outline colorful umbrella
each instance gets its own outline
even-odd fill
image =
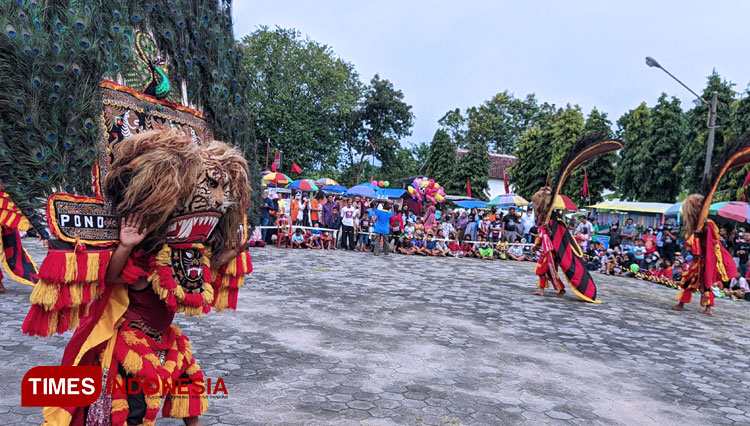
[[[322,187],[330,185],[339,185],[339,183],[332,179],[328,178],[321,178],[314,182],[318,185]]]
[[[371,198],[375,198],[375,190],[368,186],[362,184],[353,187],[348,190],[345,194],[347,196],[357,196]]]
[[[494,198],[486,205],[492,208],[492,206],[505,207],[505,208],[513,206],[526,206],[530,203],[522,197],[512,193],[508,193]]]
[[[743,202],[738,202],[720,202],[711,204],[709,212],[709,215],[715,215],[739,222],[750,222],[750,204]]]
[[[295,189],[303,191],[318,191],[318,186],[312,180],[308,179],[300,179],[302,180],[297,180],[293,182],[289,185],[289,188]]]
[[[289,184],[292,180],[287,176],[282,173],[277,172],[273,172],[263,176],[263,180],[268,183],[276,185],[284,185]]]
[[[327,185],[322,187],[321,190],[328,192],[343,193],[347,191],[347,188],[343,186],[333,184],[335,185]]]
[[[563,195],[557,195],[553,208],[553,209],[558,210],[562,210],[575,211],[579,208],[567,197]]]

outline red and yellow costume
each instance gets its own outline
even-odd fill
[[[683,276],[680,290],[677,296],[677,300],[685,304],[690,303],[693,293],[697,290],[700,294],[700,306],[714,306],[714,295],[711,288],[717,283],[727,282],[737,275],[736,265],[729,252],[720,244],[718,228],[712,220],[707,220],[698,236],[692,234],[687,238],[686,247],[693,255],[694,262]]]
[[[724,160],[721,168],[715,168],[705,190],[705,196],[697,194],[689,195],[683,203],[681,209],[686,235],[686,248],[693,254],[694,262],[682,277],[681,289],[676,298],[682,304],[690,303],[693,292],[700,292],[700,305],[709,308],[714,306],[714,295],[712,291],[712,287],[728,282],[737,275],[737,267],[729,252],[721,245],[717,226],[712,220],[708,219],[712,198],[717,189],[722,177],[730,170],[750,163],[750,135],[746,135],[741,138],[733,140],[725,147],[723,152]]]
[[[5,191],[0,190],[0,261],[3,267],[13,280],[33,286],[38,280],[37,267],[22,245],[20,231],[27,231],[30,227],[30,223],[20,210]],[[0,281],[4,278],[0,269]]]
[[[214,310],[235,309],[239,290],[252,267],[249,255],[244,249],[232,253],[229,247],[247,237],[244,213],[249,203],[248,167],[238,150],[216,141],[200,145],[175,129],[146,132],[118,141],[110,146],[112,155],[111,166],[102,180],[100,199],[56,194],[48,201],[48,219],[58,239],[51,240],[51,249],[40,270],[40,280],[31,295],[32,307],[23,325],[24,333],[45,336],[76,329],[63,355],[62,366],[90,365],[102,367],[103,393],[90,407],[48,407],[44,409],[45,425],[153,425],[160,410],[164,417],[186,418],[199,416],[208,408],[202,373],[193,356],[189,340],[172,322],[176,313],[202,315]],[[109,263],[116,253],[119,219],[132,214],[142,215],[145,232],[142,242],[129,255],[115,282],[105,280]],[[86,217],[80,218],[81,227],[70,226],[70,214],[63,220],[60,216],[72,206],[77,210],[102,216],[101,223],[110,224],[111,228],[85,228]],[[161,384],[155,393],[126,394],[122,387],[108,385],[108,380],[118,384],[129,379]],[[169,384],[175,385],[181,379],[189,382],[186,394],[172,395]],[[212,268],[212,251],[230,256],[223,265]],[[161,186],[154,188],[153,182],[160,182]]]
[[[576,167],[593,158],[621,149],[622,141],[610,139],[606,134],[598,133],[585,136],[570,150],[562,160],[555,184],[553,188],[543,187],[533,196],[533,205],[536,213],[539,236],[538,240],[540,255],[534,272],[539,277],[537,286],[542,291],[550,285],[558,292],[566,288],[557,273],[558,266],[562,268],[574,294],[586,302],[600,303],[597,299],[596,287],[583,261],[583,251],[575,239],[570,233],[560,215],[555,212],[555,201],[566,180]]]

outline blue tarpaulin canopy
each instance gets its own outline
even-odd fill
[[[458,206],[466,209],[477,208],[483,208],[487,206],[487,202],[476,200],[470,200],[468,201],[454,201],[454,204],[458,205]]]
[[[379,188],[376,191],[376,196],[379,198],[402,198],[407,191],[403,189]]]

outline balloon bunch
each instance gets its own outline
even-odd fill
[[[373,187],[387,188],[390,184],[389,181],[379,181],[373,180],[370,182]]]
[[[425,202],[434,203],[434,202],[441,203],[445,200],[445,192],[443,188],[432,179],[421,177],[417,177],[407,189],[409,193],[413,198],[414,201],[425,204]]]

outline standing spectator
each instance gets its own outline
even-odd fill
[[[333,195],[328,194],[326,198],[326,202],[322,205],[322,212],[321,219],[323,223],[327,226],[331,219],[333,212],[334,204]]]
[[[355,229],[356,208],[353,207],[351,198],[347,198],[345,207],[343,207],[341,211],[342,221],[342,246],[344,250],[355,250],[355,235],[354,233]]]
[[[660,257],[662,257],[663,259],[664,251],[663,247],[664,243],[664,227],[660,226],[657,231],[656,236],[656,249],[659,253]]]
[[[290,207],[291,213],[291,218],[295,226],[303,226],[304,206],[303,207],[302,195],[299,191],[295,195],[294,199],[291,203]]]
[[[520,236],[523,230],[521,229],[522,225],[517,215],[514,207],[510,207],[507,215],[504,216],[502,220],[502,232],[505,237],[509,243],[514,243]]]
[[[644,246],[647,247],[647,253],[649,254],[653,253],[656,249],[657,245],[657,238],[652,227],[648,227],[646,233],[643,234],[642,238],[644,242]],[[649,248],[648,242],[651,241],[651,245]]]
[[[587,234],[590,238],[593,233],[594,233],[594,229],[592,223],[587,220],[589,219],[585,216],[582,216],[579,224],[577,225],[576,230],[577,233],[580,233],[583,228],[587,228]]]
[[[499,241],[502,235],[502,221],[498,219],[497,215],[494,215],[495,219],[490,222],[488,230],[489,236],[489,240],[491,243],[495,243]],[[490,218],[493,217],[493,214],[490,214]]]
[[[623,248],[628,248],[631,253],[634,246],[634,239],[636,231],[632,218],[627,218],[626,224],[620,232],[621,242]]]
[[[424,225],[426,229],[430,229],[436,221],[436,219],[435,215],[436,209],[434,205],[430,205],[427,209],[424,216],[423,215],[424,221]]]
[[[597,235],[600,231],[598,223],[598,219],[596,217],[592,217],[590,221],[592,226],[591,241],[593,242],[597,242]]]
[[[533,212],[533,207],[528,207],[526,211],[522,216],[521,221],[523,226],[524,238],[526,241],[526,243],[534,243],[530,232],[533,226],[535,226],[536,222],[536,218]]]
[[[674,232],[671,224],[666,224],[664,231],[663,239],[664,241],[663,248],[664,254],[663,252],[662,258],[670,261],[670,262],[674,261],[675,255],[676,250],[677,252],[677,241],[678,239]]]
[[[735,245],[735,249],[734,256],[738,258],[738,270],[741,276],[744,277],[747,275],[747,264],[749,259],[750,253],[750,234],[746,233],[740,233],[741,236],[739,242]]]
[[[447,215],[443,218],[443,222],[440,227],[443,233],[443,235],[450,235],[453,233],[455,233],[455,229],[450,221],[450,217],[451,216]]]
[[[477,241],[478,233],[478,227],[481,220],[481,215],[478,214],[476,209],[472,209],[472,210],[469,216],[469,223],[467,226],[467,233],[472,241]]]
[[[381,251],[384,252],[385,256],[390,256],[390,250],[388,238],[390,233],[390,221],[394,214],[391,210],[390,212],[391,207],[390,202],[386,201],[383,206],[383,209],[375,209],[373,212],[373,219],[375,223],[374,231],[375,235],[374,248],[374,253],[377,257]]]
[[[334,205],[332,215],[328,224],[328,228],[332,229],[333,233],[332,248],[335,250],[337,246],[338,237],[342,223],[342,219],[339,210],[338,206]]]
[[[311,212],[310,214],[313,227],[316,223],[320,224],[321,217],[322,211],[322,207],[324,203],[325,196],[323,192],[319,190],[316,194],[311,203]]]
[[[364,212],[359,222],[358,233],[358,243],[356,247],[355,246],[355,251],[367,251],[367,247],[369,246],[369,234],[370,220],[368,212]]]
[[[468,217],[466,211],[460,213],[460,215],[456,222],[456,227],[459,241],[463,241],[466,233],[466,229],[468,225]]]
[[[614,249],[616,247],[620,246],[620,240],[621,242],[619,224],[620,223],[616,222],[611,225],[611,226],[609,231],[610,239],[609,247]]]
[[[263,197],[262,202],[260,208],[260,226],[265,227],[269,225],[270,221],[270,212],[276,209],[273,200],[269,196],[269,192],[267,188],[263,192]],[[261,232],[262,236],[262,241],[266,242],[267,229],[263,228]]]

